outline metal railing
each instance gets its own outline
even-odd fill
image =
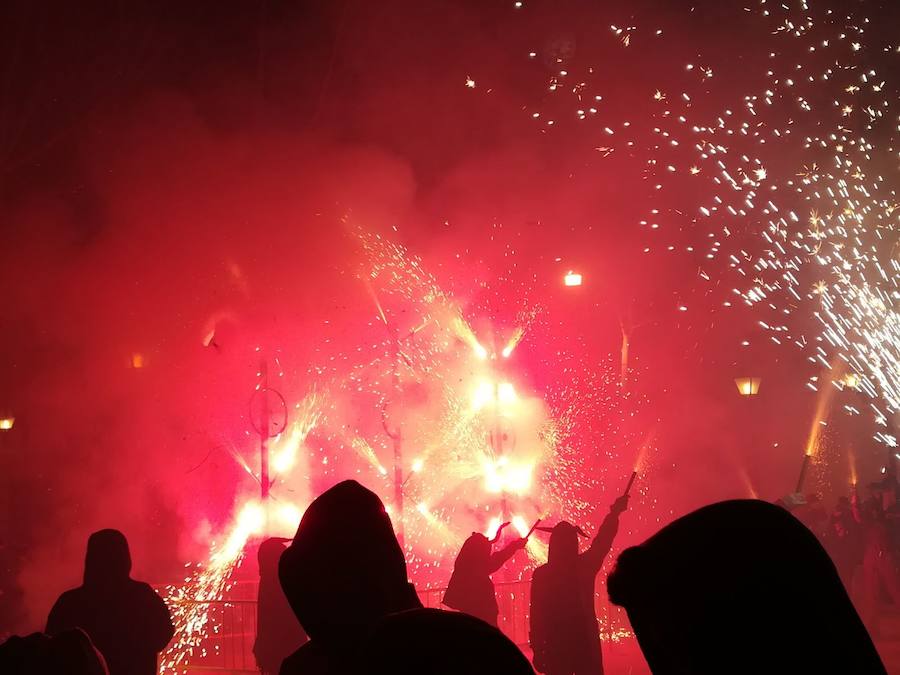
[[[177,671],[165,670],[164,675],[187,672],[213,672],[245,675],[258,672],[253,651],[257,622],[257,603],[255,599],[192,600],[179,600],[181,603],[208,604],[211,632],[204,642],[202,652],[193,654],[189,663],[179,667]],[[531,581],[513,581],[494,584],[499,608],[499,628],[528,654],[528,634]],[[615,642],[627,636],[621,610],[600,601],[596,609],[601,622],[604,640]],[[417,593],[424,607],[440,608],[445,588],[421,589]],[[256,596],[255,585],[241,584],[240,592],[234,594],[245,598]]]

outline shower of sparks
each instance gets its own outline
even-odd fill
[[[604,158],[624,154],[644,162],[649,206],[640,223],[649,239],[645,254],[680,252],[695,260],[709,292],[728,281],[726,274],[737,275],[732,297],[721,303],[727,312],[735,296],[756,309],[758,323],[775,344],[793,344],[806,352],[811,362],[832,369],[841,361],[858,380],[853,388],[868,400],[863,407],[847,406],[848,413],[871,415],[875,438],[892,447],[897,444],[891,424],[900,409],[900,252],[900,198],[897,193],[897,167],[900,154],[898,88],[892,78],[900,48],[877,37],[881,32],[866,15],[868,2],[831,8],[814,0],[792,0],[781,3],[761,1],[732,14],[747,33],[745,62],[761,64],[757,70],[745,69],[738,80],[718,81],[716,63],[671,63],[671,55],[681,51],[679,41],[665,42],[670,33],[655,25],[609,25],[612,38],[631,50],[640,43],[658,81],[645,90],[649,107],[628,106],[635,118],[624,118],[603,108],[614,96],[609,93],[607,70],[581,60],[574,50],[555,59],[541,103],[524,110],[546,133],[562,131],[562,122],[591,125],[590,139],[602,133]],[[547,61],[546,56],[536,49],[527,55],[534,68]],[[809,379],[808,389],[819,390],[816,378]]]
[[[265,524],[265,511],[258,502],[247,502],[239,512],[233,527],[224,542],[219,546],[212,546],[209,560],[189,574],[181,585],[167,587],[165,595],[166,603],[170,609],[175,627],[175,637],[161,657],[161,672],[187,672],[186,667],[194,657],[206,657],[204,641],[220,628],[210,619],[209,602],[222,600],[229,588],[232,572],[241,562],[245,545],[250,537],[263,531]]]

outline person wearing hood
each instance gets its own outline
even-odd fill
[[[627,508],[629,496],[625,495],[615,501],[588,549],[579,554],[578,536],[587,536],[580,528],[563,520],[552,528],[549,543],[548,562],[534,571],[532,580],[530,622],[530,641],[534,656],[535,669],[548,675],[597,675],[603,672],[600,639],[594,604],[595,580],[611,547],[619,526],[619,517]]]
[[[127,540],[119,530],[105,529],[94,533],[88,538],[83,584],[62,594],[53,606],[47,621],[46,632],[52,636],[73,628],[82,628],[106,660],[110,675],[154,675],[157,670],[157,657],[172,638],[174,631],[168,608],[160,597],[148,584],[131,579],[130,574],[132,562]]]
[[[304,675],[335,674],[353,672],[361,656],[360,649],[379,620],[393,613],[422,607],[414,588],[408,581],[405,559],[383,504],[378,496],[355,481],[349,480],[335,485],[312,502],[302,517],[293,542],[280,557],[279,576],[286,598],[310,640],[282,662],[281,675]]]
[[[884,666],[829,557],[813,533],[787,511],[758,500],[733,500],[706,506],[672,522],[642,544],[623,551],[607,581],[610,600],[624,608],[653,675],[748,675],[760,673],[849,673],[856,675],[885,675]]]
[[[528,539],[516,538],[499,551],[493,552],[492,547],[497,538],[490,540],[481,533],[473,533],[464,543],[455,561],[453,572],[443,599],[443,604],[449,607],[476,617],[494,626],[498,626],[498,617],[499,611],[493,583],[490,576],[497,571],[519,550],[525,547]]]
[[[525,656],[513,642],[497,628],[471,615],[431,608],[406,611],[389,615],[376,624],[364,648],[365,662],[354,675],[534,675],[533,669]]]
[[[289,540],[274,537],[264,540],[259,546],[257,554],[260,579],[258,591],[257,614],[257,632],[253,650],[259,670],[265,674],[277,674],[284,659],[308,639],[293,613],[281,587],[278,577],[279,560],[285,549],[284,542]]]
[[[77,628],[61,632],[53,637],[40,633],[34,633],[25,637],[13,636],[0,645],[0,673],[7,675],[59,675],[63,673],[67,675],[109,675],[104,659],[85,632]]]

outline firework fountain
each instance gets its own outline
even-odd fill
[[[898,279],[897,91],[879,64],[897,55],[897,46],[867,42],[870,27],[862,9],[835,11],[803,0],[786,4],[757,3],[745,20],[756,33],[753,64],[762,64],[745,91],[717,84],[718,64],[704,60],[675,64],[647,58],[660,82],[639,93],[644,104],[634,116],[608,111],[601,69],[553,43],[522,56],[552,70],[542,101],[524,109],[543,133],[554,133],[567,123],[590,125],[592,146],[603,158],[627,155],[639,161],[648,206],[637,226],[645,235],[645,256],[681,254],[694,262],[705,295],[729,287],[718,299],[720,317],[745,304],[771,343],[800,347],[821,370],[805,384],[819,396],[803,466],[816,454],[819,434],[836,392],[849,390],[861,396],[841,399],[848,414],[869,416],[876,439],[892,447],[897,442],[891,424],[900,407],[900,323],[897,318]],[[600,485],[628,476],[632,462],[642,476],[651,463],[654,434],[641,440],[622,432],[620,420],[639,403],[625,389],[630,332],[623,322],[621,358],[614,364],[563,365],[560,381],[537,392],[516,362],[545,320],[545,311],[525,293],[511,320],[481,328],[477,302],[446,292],[418,257],[384,236],[358,230],[355,240],[367,262],[356,274],[372,301],[372,321],[382,337],[308,373],[315,387],[272,448],[273,500],[241,502],[235,522],[205,564],[170,592],[170,600],[221,598],[248,539],[267,530],[290,534],[306,504],[281,501],[280,487],[295,474],[312,483],[314,465],[328,478],[359,477],[381,494],[403,536],[412,575],[421,586],[446,578],[446,564],[470,530],[492,534],[509,519],[521,535],[538,519],[564,517],[581,522],[590,520]],[[165,658],[170,668],[183,664],[211,628],[202,605],[178,603],[178,637]],[[666,26],[616,23],[607,35],[622,51],[665,46]],[[547,546],[532,536],[527,549],[530,565],[545,560]],[[570,270],[559,283],[581,287],[583,274]],[[474,92],[491,91],[476,75],[463,84]],[[672,310],[687,313],[691,304],[684,299]]]
[[[420,259],[398,244],[359,229],[356,238],[365,253],[366,267],[358,274],[371,299],[374,321],[388,328],[366,357],[362,352],[342,355],[339,366],[314,365],[307,373],[314,388],[293,406],[284,431],[252,461],[253,450],[231,453],[255,484],[263,485],[262,498],[249,494],[238,502],[235,521],[211,547],[208,562],[197,565],[180,584],[167,588],[167,601],[175,609],[176,637],[161,663],[165,672],[177,671],[208,651],[203,642],[219,629],[210,615],[210,602],[226,598],[249,541],[259,536],[292,536],[307,502],[295,503],[290,486],[305,482],[303,494],[312,496],[317,464],[323,481],[354,476],[380,493],[403,540],[412,579],[422,588],[445,583],[454,554],[471,530],[495,537],[502,522],[513,523],[506,536],[526,536],[535,521],[549,516],[585,522],[594,515],[590,495],[597,487],[602,470],[626,473],[617,465],[620,453],[634,452],[618,423],[628,402],[613,364],[541,394],[529,390],[515,363],[516,352],[540,320],[540,308],[523,304],[510,327],[490,326],[484,335],[477,335],[458,300],[442,289]],[[547,543],[531,536],[517,574],[546,561]],[[269,388],[267,369],[259,368],[256,396]],[[605,462],[590,456],[605,436]],[[603,410],[605,428],[589,428]],[[266,463],[272,487],[267,491],[263,468]],[[260,423],[250,420],[261,436]],[[599,470],[585,471],[586,463]]]

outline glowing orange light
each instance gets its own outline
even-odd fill
[[[498,388],[498,398],[501,404],[508,405],[514,403],[518,400],[514,387],[510,382],[502,382]]]
[[[285,527],[288,532],[296,529],[303,514],[303,512],[300,508],[293,504],[284,502],[278,505],[276,511],[276,515],[281,525]]]
[[[854,373],[848,373],[843,379],[843,384],[847,387],[855,389],[859,386],[860,382],[860,378],[858,374]]]
[[[261,504],[254,502],[248,502],[243,507],[238,517],[237,522],[238,526],[237,530],[243,534],[245,541],[247,535],[261,532],[265,524],[265,511]]]
[[[758,394],[761,381],[761,378],[755,377],[739,377],[734,380],[739,392],[743,396],[754,396]]]
[[[496,535],[499,528],[502,523],[502,520],[500,516],[495,516],[491,518],[491,519],[484,533],[489,539],[493,539]]]
[[[507,492],[515,494],[524,494],[530,489],[532,482],[532,477],[534,466],[533,462],[511,462],[508,457],[504,456],[494,460],[485,457],[483,465],[485,488],[488,492],[495,493]]]
[[[819,392],[817,402],[816,411],[810,427],[810,431],[806,445],[805,454],[811,457],[817,453],[819,440],[823,427],[827,426],[827,421],[831,400],[836,387],[830,386],[822,388]],[[843,362],[839,361],[835,369],[837,373],[837,379],[843,380],[843,374],[841,371]]]
[[[131,367],[135,369],[140,369],[144,367],[144,356],[140,353],[134,353],[131,357]]]
[[[564,278],[564,282],[565,286],[573,287],[582,285],[582,276],[580,273],[569,271]]]
[[[517,531],[522,538],[527,535],[530,528],[523,516],[519,515],[515,515],[512,519],[512,525]]]
[[[501,352],[503,358],[509,358],[510,356],[524,336],[525,328],[521,327],[516,328],[509,340]]]
[[[480,382],[479,382],[472,396],[471,405],[473,410],[478,411],[485,407],[493,401],[494,397],[494,390],[491,382],[485,380]]]
[[[0,418],[0,430],[7,431],[13,429],[15,421],[14,417],[9,416],[9,417]]]

